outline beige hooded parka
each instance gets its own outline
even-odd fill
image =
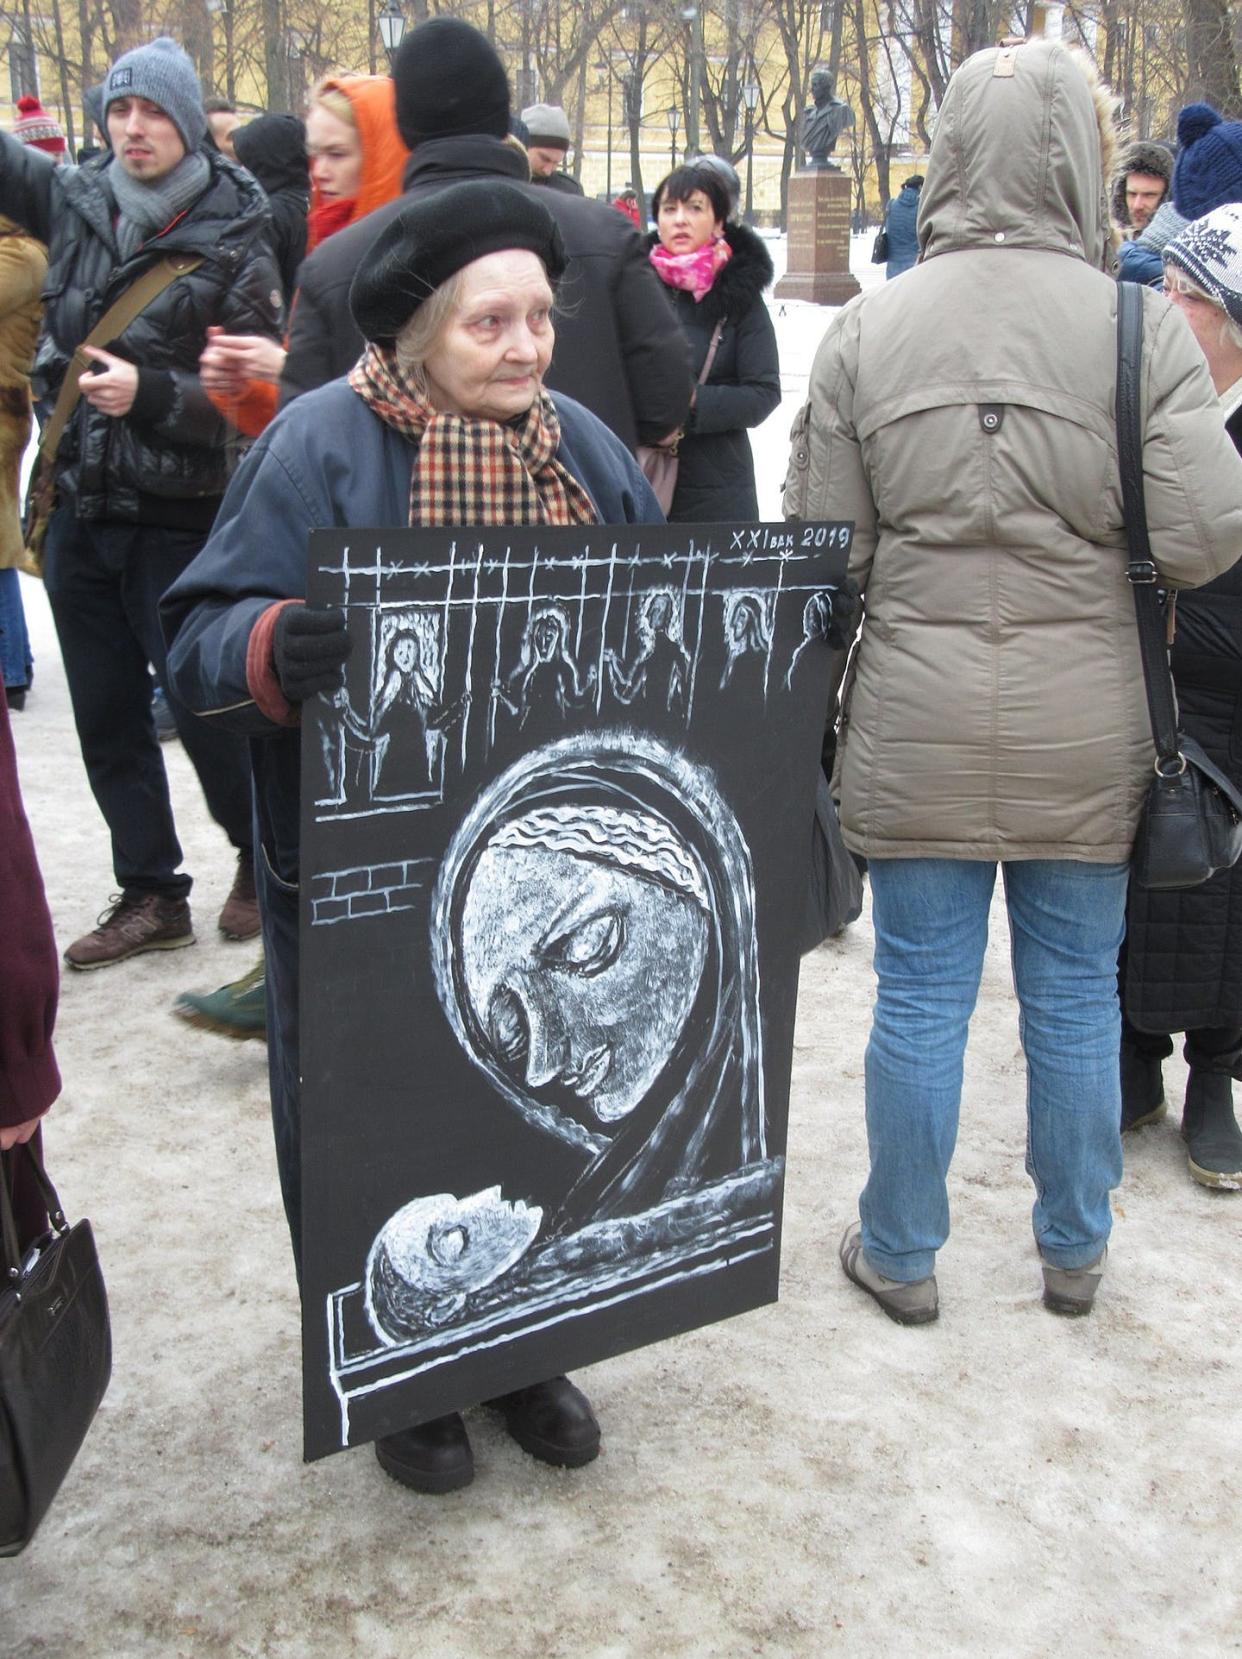
[[[900,278],[851,302],[833,322],[813,361],[808,403],[796,421],[784,506],[788,517],[855,520],[850,570],[865,592],[866,622],[844,698],[837,773],[846,843],[870,857],[1127,860],[1153,756],[1125,547],[1114,425],[1116,303],[1095,92],[1072,54],[1058,43],[1040,41],[977,53],[954,74],[939,116],[918,218],[922,262]],[[1153,556],[1171,586],[1195,586],[1215,577],[1242,556],[1242,464],[1228,439],[1201,354],[1183,318],[1157,293],[1144,289],[1144,473]]]

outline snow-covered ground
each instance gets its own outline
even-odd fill
[[[76,1466],[32,1549],[0,1567],[0,1654],[5,1659],[411,1659],[733,1659],[748,1655],[898,1659],[1217,1655],[1242,1649],[1239,1482],[1242,1465],[1242,1195],[1213,1195],[1190,1183],[1174,1117],[1129,1139],[1108,1274],[1092,1319],[1061,1322],[1042,1310],[1023,1162],[1023,1078],[1002,913],[997,912],[968,1058],[960,1141],[952,1179],[954,1234],[939,1260],[942,1319],[924,1330],[899,1329],[841,1277],[834,1252],[866,1168],[861,1069],[872,993],[868,917],[804,962],[794,1056],[782,1298],[778,1306],[596,1367],[581,1376],[605,1425],[605,1456],[581,1473],[555,1472],[524,1457],[486,1412],[470,1417],[479,1474],[472,1489],[443,1500],[419,1499],[385,1479],[365,1449],[310,1466],[300,1464],[298,1308],[269,1142],[264,1049],[187,1030],[167,1012],[181,987],[210,988],[248,968],[254,953],[213,933],[232,869],[178,745],[167,752],[199,924],[199,945],[63,981],[58,1041],[66,1091],[48,1121],[49,1159],[71,1212],[93,1217],[112,1301],[116,1360],[112,1387]],[[24,585],[39,661],[31,704],[14,722],[26,795],[61,945],[91,924],[112,884],[105,838],[83,777],[45,599],[29,580]],[[775,306],[787,395],[756,440],[763,511],[777,517],[788,434],[828,312],[811,305]],[[855,244],[859,278],[873,282],[868,236]],[[1175,1109],[1185,1077],[1180,1059],[1165,1068]]]

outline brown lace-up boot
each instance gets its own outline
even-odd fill
[[[106,967],[147,951],[177,949],[194,943],[190,909],[187,899],[156,893],[125,893],[110,901],[110,907],[100,916],[97,928],[68,946],[64,960],[75,970],[90,970]]]

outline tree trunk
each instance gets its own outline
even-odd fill
[[[1238,68],[1230,26],[1228,0],[1185,0],[1186,35],[1188,67],[1187,100],[1205,100],[1229,120],[1237,120],[1242,114],[1242,97],[1239,92]]]

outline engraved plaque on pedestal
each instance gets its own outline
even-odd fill
[[[777,298],[805,300],[830,305],[841,305],[860,291],[860,285],[849,271],[851,182],[845,174],[832,170],[820,169],[796,173],[789,181],[787,270],[773,290]]]

